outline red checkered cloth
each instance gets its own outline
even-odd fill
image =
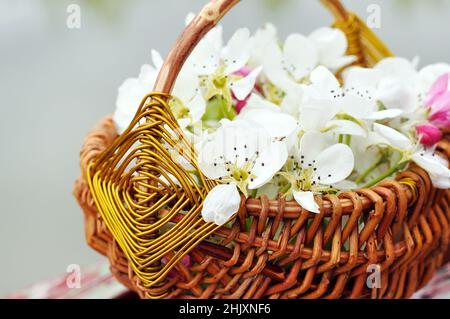
[[[135,296],[113,278],[109,270],[109,264],[105,262],[87,267],[81,268],[79,286],[71,288],[74,273],[68,273],[51,280],[41,282],[9,295],[5,298],[16,299],[109,299],[134,298]],[[414,299],[450,299],[450,263],[441,268],[427,286],[413,296]]]
[[[80,277],[79,284],[75,285],[73,283],[75,272],[69,272],[50,280],[37,283],[5,297],[11,299],[114,299],[126,294],[128,290],[114,279],[109,270],[109,264],[106,262],[80,268]]]

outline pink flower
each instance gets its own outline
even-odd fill
[[[430,108],[429,121],[436,126],[440,128],[446,128],[450,127],[450,73],[446,73],[439,77],[432,86],[428,94],[426,102],[426,106]]]
[[[431,110],[429,116],[429,121],[435,125],[441,128],[446,128],[450,127],[450,90],[440,96],[434,103],[431,107]]]
[[[235,106],[236,112],[239,114],[242,110],[247,104],[248,101],[250,97],[249,95],[245,100],[237,101],[236,105]]]
[[[191,257],[188,255],[184,255],[180,261],[184,266],[189,267],[192,265]],[[173,278],[178,276],[178,272],[174,269],[170,271],[168,275],[169,278]],[[163,264],[167,264],[167,260],[168,261],[166,257],[163,257],[162,262]]]
[[[450,73],[446,73],[441,76],[435,81],[430,90],[427,97],[426,102],[426,106],[431,107],[439,100],[441,99],[443,95],[449,91],[449,87]]]
[[[416,127],[416,131],[420,138],[420,143],[426,146],[430,146],[434,145],[440,141],[442,137],[442,134],[439,128],[431,124],[422,124],[417,126]]]
[[[243,67],[234,73],[235,75],[243,77],[247,77],[253,70],[252,68],[245,66]]]

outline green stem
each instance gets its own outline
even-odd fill
[[[402,165],[399,163],[398,163],[392,167],[386,172],[381,175],[375,179],[368,183],[361,187],[364,188],[369,188],[375,185],[386,178],[392,175],[400,169]]]
[[[287,183],[284,187],[280,189],[280,192],[284,194],[291,188],[291,183]]]
[[[339,133],[338,142],[339,143],[343,143],[344,137],[344,135],[340,134]]]
[[[351,142],[351,135],[346,135],[345,138],[345,144],[349,146],[350,146]]]
[[[355,181],[356,184],[360,184],[363,180],[364,181],[367,176],[375,170],[378,166],[382,164],[384,160],[384,156],[381,156],[377,161],[366,169]]]

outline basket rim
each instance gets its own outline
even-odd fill
[[[113,120],[113,114],[109,114],[101,119],[85,139],[84,144],[80,153],[80,165],[84,176],[91,162],[95,160],[95,155],[99,154],[111,144],[119,135]],[[411,172],[417,175],[417,171],[422,171],[421,178],[428,191],[435,189],[431,182],[427,172],[411,162],[408,168],[396,174],[394,179],[386,179],[369,188],[360,188],[350,191],[340,192],[336,195],[340,199],[342,208],[342,215],[349,215],[353,209],[353,202],[347,197],[341,198],[345,194],[367,190],[373,190],[391,183],[399,185],[405,192],[408,201],[408,205],[414,204],[417,199],[411,187],[398,183],[404,172]],[[278,199],[268,199],[269,211],[270,216],[275,215],[281,202],[285,207],[286,213],[286,217],[294,219],[299,217],[304,209],[294,200],[282,200]],[[439,145],[439,154],[445,156],[447,160],[450,160],[450,143],[445,139],[446,135],[450,135],[450,129],[443,132],[443,137]],[[253,214],[261,209],[263,196],[256,198],[246,198],[246,206],[249,213]],[[323,205],[321,212],[325,214],[325,218],[332,216],[332,203],[326,198],[326,194],[321,194]],[[365,194],[359,195],[362,202],[363,208],[367,208],[372,201]],[[95,145],[87,145],[91,142],[95,142]],[[310,213],[312,217],[317,214]],[[425,174],[428,180],[424,180]],[[91,153],[94,149],[95,153]]]

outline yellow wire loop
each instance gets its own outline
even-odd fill
[[[372,66],[384,58],[394,56],[391,52],[372,30],[354,13],[350,13],[347,20],[336,20],[333,26],[340,29],[346,34],[348,42],[348,49],[347,54],[357,56],[358,60],[355,64],[362,66]]]
[[[162,298],[166,296],[168,287],[166,277],[177,263],[203,240],[219,228],[215,224],[202,222],[201,213],[202,203],[208,193],[217,183],[206,179],[199,169],[196,159],[196,153],[192,143],[184,135],[173,116],[167,103],[169,96],[159,93],[152,93],[144,98],[132,122],[125,132],[94,162],[88,167],[87,174],[88,183],[97,207],[107,227],[130,263],[133,271],[144,288],[147,298]],[[198,172],[199,182],[186,171],[186,165]],[[176,224],[170,221],[176,216],[181,217]],[[169,211],[162,216],[158,214],[163,208]],[[168,260],[164,265],[161,261],[163,257]]]
[[[415,203],[418,197],[418,191],[416,183],[412,178],[404,178],[400,180],[399,183],[407,186],[411,189],[412,197],[411,203]]]

